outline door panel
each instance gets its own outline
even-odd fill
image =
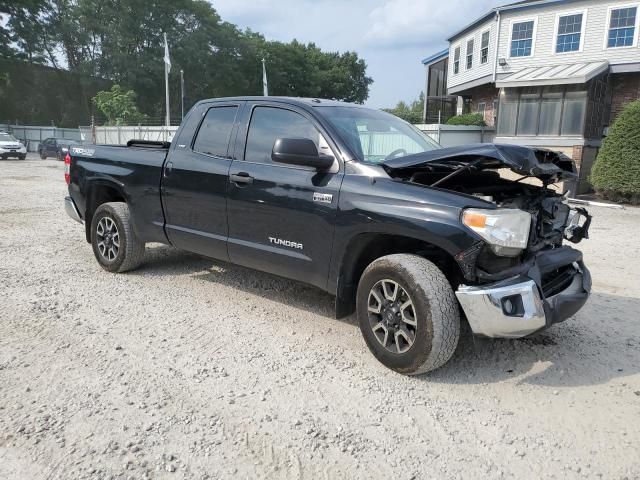
[[[284,165],[270,162],[270,152],[275,140],[272,136],[307,136],[299,127],[289,130],[279,130],[273,126],[280,120],[265,117],[264,123],[271,127],[256,133],[257,143],[251,144],[252,133],[248,135],[247,159],[253,158],[262,161],[236,160],[231,164],[230,175],[251,178],[250,182],[237,181],[229,183],[228,204],[229,236],[229,257],[232,262],[326,288],[327,279],[339,190],[342,179],[340,169],[336,167],[334,173],[321,173],[309,168]],[[303,113],[293,111],[297,116]],[[306,115],[306,121],[313,121]]]
[[[171,150],[163,173],[163,203],[165,210],[167,235],[172,244],[183,249],[218,259],[227,260],[227,239],[228,233],[226,203],[229,170],[232,160],[228,154],[228,143],[235,129],[235,121],[240,105],[236,104],[214,104],[208,106],[199,112],[194,112],[196,118],[189,118],[191,122],[202,122],[197,131],[195,141],[190,144],[185,142],[183,138],[176,139],[176,147]],[[188,126],[184,129],[193,132],[197,130]]]

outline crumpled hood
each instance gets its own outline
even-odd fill
[[[558,180],[574,178],[576,177],[573,161],[564,154],[545,149],[520,146],[486,143],[443,148],[388,160],[382,162],[383,168],[390,174],[394,171],[407,171],[418,170],[432,164],[465,164],[486,158],[486,162],[480,162],[479,168],[509,168],[518,174],[543,178],[550,178],[555,176]]]

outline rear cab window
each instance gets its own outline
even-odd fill
[[[235,120],[238,109],[237,105],[231,106],[216,106],[209,108],[201,124],[193,143],[193,151],[208,155],[227,158],[229,143]]]

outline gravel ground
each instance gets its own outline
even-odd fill
[[[416,378],[404,377],[383,368],[367,350],[353,317],[343,321],[332,319],[332,298],[317,290],[285,280],[156,245],[147,249],[146,264],[138,271],[121,275],[105,273],[97,264],[80,226],[66,217],[61,203],[66,191],[61,162],[33,160],[0,162],[0,479],[105,478],[535,478],[640,478],[640,283],[640,209],[595,209],[591,239],[582,245],[594,278],[594,293],[588,305],[573,318],[531,339],[490,341],[464,337],[453,359],[438,371]]]

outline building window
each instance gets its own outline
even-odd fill
[[[428,79],[428,90],[427,97],[446,96],[447,94],[447,80],[448,58],[446,58],[433,64],[428,67],[429,76]]]
[[[466,68],[467,70],[472,68],[473,64],[474,39],[470,39],[467,43],[466,58]]]
[[[534,19],[529,21],[519,22],[512,25],[511,47],[510,52],[510,57],[523,57],[532,55],[533,40],[535,23]]]
[[[637,6],[617,9],[611,9],[610,14],[607,47],[610,48],[634,46],[637,11]]]
[[[486,108],[486,103],[484,102],[479,102],[477,108],[477,113],[481,114],[484,117],[485,112]]]
[[[500,97],[498,121],[498,134],[504,136],[580,136],[584,134],[587,105],[587,91],[585,85],[559,85],[546,87],[507,88],[501,90]]]
[[[459,73],[460,61],[460,48],[459,46],[455,48],[454,53],[453,71],[454,75]]]
[[[580,51],[581,49],[581,43],[583,19],[583,13],[559,16],[558,23],[558,29],[556,43],[556,53],[562,53]]]
[[[482,34],[481,41],[481,52],[480,50],[481,58],[481,64],[486,64],[488,61],[489,42],[490,34],[490,33],[491,32],[487,31]]]

